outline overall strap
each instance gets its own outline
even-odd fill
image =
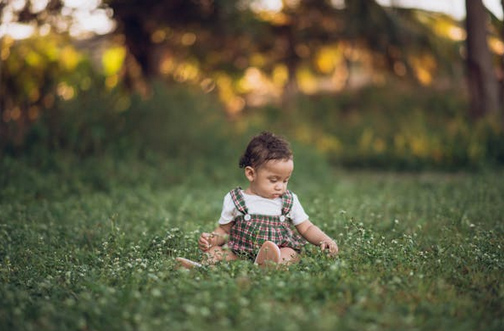
[[[282,215],[286,215],[291,211],[293,204],[293,200],[294,200],[292,192],[289,190],[288,189],[282,197]]]
[[[240,187],[238,187],[230,191],[230,194],[234,204],[237,209],[243,214],[248,214],[248,210],[246,206],[244,198]]]

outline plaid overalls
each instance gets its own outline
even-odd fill
[[[278,216],[263,215],[257,214],[249,214],[244,199],[240,186],[230,192],[233,201],[236,207],[241,214],[234,218],[234,223],[230,230],[229,240],[227,244],[230,249],[237,255],[243,255],[249,258],[255,258],[258,250],[264,242],[268,240],[273,242],[280,247],[289,247],[299,252],[306,242],[302,237],[293,232],[290,214],[293,202],[293,196],[291,191],[287,191],[282,197],[282,214]]]

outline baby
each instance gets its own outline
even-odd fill
[[[334,256],[338,253],[338,247],[335,241],[328,236],[310,221],[298,199],[297,195],[287,189],[288,182],[292,175],[294,167],[293,154],[287,141],[269,132],[264,132],[252,138],[239,162],[250,184],[244,191],[239,187],[234,189],[225,196],[221,216],[218,222],[218,227],[211,233],[202,233],[198,241],[199,248],[206,254],[202,264],[213,264],[219,261],[228,261],[244,258],[253,260],[260,266],[271,264],[289,264],[299,262],[301,249],[307,241]],[[192,268],[201,264],[181,257],[176,259],[184,268]]]

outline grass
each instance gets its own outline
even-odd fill
[[[198,233],[215,227],[224,194],[236,185],[236,176],[199,177],[174,180],[121,183],[110,180],[108,185],[84,186],[85,181],[68,188],[53,173],[46,177],[32,167],[22,168],[15,162],[9,167],[23,170],[36,193],[30,195],[29,184],[15,185],[4,177],[0,204],[0,330],[197,330],[207,328],[226,330],[502,330],[504,326],[504,184],[502,171],[496,170],[474,174],[355,172],[339,170],[316,176],[299,167],[291,185],[313,221],[338,241],[341,252],[337,259],[330,259],[312,246],[307,247],[301,263],[287,269],[263,271],[249,262],[239,261],[193,271],[177,270],[173,257],[182,256],[197,259],[201,256],[196,247]],[[97,181],[107,181],[107,176],[101,175]],[[151,179],[154,171],[145,175]]]

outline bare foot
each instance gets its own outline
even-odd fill
[[[274,243],[270,241],[266,241],[261,247],[257,255],[255,262],[257,264],[261,267],[265,267],[268,264],[278,264],[281,259],[281,253],[279,247]]]

